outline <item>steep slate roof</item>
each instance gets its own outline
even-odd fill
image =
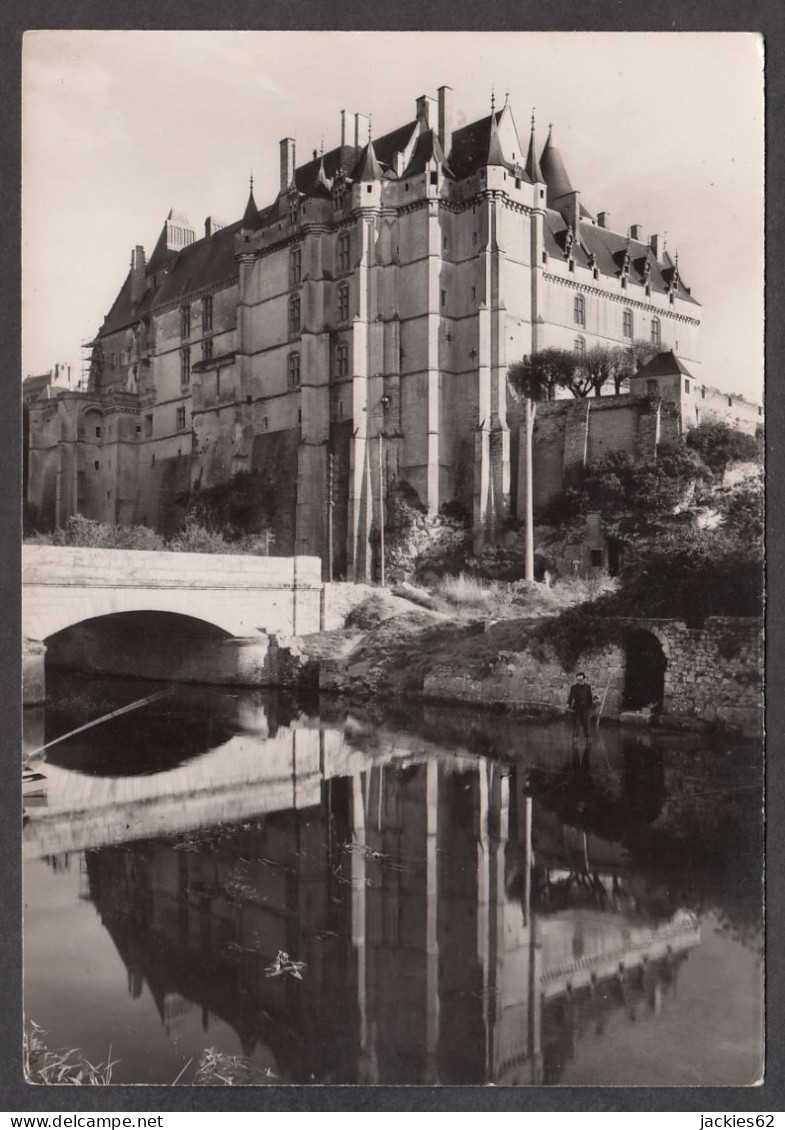
[[[553,141],[552,128],[538,162],[533,124],[525,170],[505,158],[498,125],[511,110],[507,102],[503,108],[453,132],[449,163],[435,131],[423,120],[413,120],[358,149],[351,145],[339,146],[295,168],[295,184],[301,195],[326,197],[339,168],[354,179],[373,180],[391,176],[395,153],[403,153],[414,143],[404,177],[423,172],[432,158],[438,162],[447,174],[461,180],[489,164],[505,167],[526,182],[542,181],[547,185],[547,207],[544,228],[544,248],[555,259],[564,255],[567,224],[553,204],[573,190],[560,154]],[[251,191],[243,219],[177,251],[167,249],[165,224],[146,269],[147,276],[165,272],[158,286],[146,291],[137,305],[132,305],[129,273],[97,336],[105,336],[133,324],[143,315],[163,305],[181,300],[192,292],[238,277],[233,236],[241,229],[258,228],[278,215],[278,199],[259,212]],[[581,222],[572,250],[576,262],[588,268],[593,253],[598,271],[606,277],[619,278],[619,257],[628,246],[627,238],[593,224]],[[660,263],[651,258],[649,281],[652,291],[666,294],[676,268],[666,251]],[[630,282],[643,285],[643,269],[649,250],[646,244],[630,240]],[[184,214],[171,210],[168,219],[185,227],[191,227]],[[679,280],[677,294],[681,300],[699,305]],[[593,219],[581,203],[580,219]]]
[[[646,243],[633,240],[592,223],[580,222],[578,236],[572,246],[573,257],[579,265],[589,268],[591,253],[596,257],[595,264],[601,275],[612,278],[620,278],[619,260],[624,253],[629,243],[631,262],[629,281],[642,287],[644,283],[642,267],[650,250]],[[548,207],[545,214],[544,233],[544,249],[551,256],[558,259],[564,257],[567,224],[560,213]],[[667,294],[673,265],[666,251],[662,261],[657,261],[652,254],[649,282],[652,292]],[[699,306],[680,279],[677,294],[680,300]]]
[[[369,182],[382,179],[382,170],[376,155],[373,142],[370,140],[363,150],[355,168],[352,173],[352,179],[361,182]]]
[[[560,153],[553,141],[553,131],[551,126],[540,160],[540,166],[547,188],[547,202],[550,207],[558,197],[571,193],[573,189]]]
[[[686,367],[673,351],[669,350],[656,355],[646,364],[639,369],[632,375],[631,379],[642,378],[648,378],[677,375],[681,374],[692,378],[693,374]]]
[[[171,256],[171,268],[157,287],[147,290],[135,307],[131,302],[131,285],[129,273],[97,336],[103,337],[131,325],[144,315],[163,305],[180,300],[194,291],[237,277],[238,268],[235,256],[234,236],[243,226],[246,221],[240,220],[221,229],[212,236],[196,241]],[[269,211],[262,213],[259,222],[263,222]]]

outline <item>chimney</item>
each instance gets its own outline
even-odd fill
[[[132,305],[138,303],[145,292],[146,288],[146,277],[145,273],[146,261],[145,252],[143,246],[137,245],[131,253],[130,278],[130,294]]]
[[[204,225],[205,237],[208,238],[212,237],[215,233],[223,228],[224,224],[216,219],[213,215],[206,217]]]
[[[361,148],[367,143],[370,124],[370,118],[366,115],[358,113],[354,115],[354,148]],[[365,123],[365,128],[364,135],[361,135],[361,123]]]
[[[345,110],[341,110],[341,147],[352,144],[352,137],[356,132],[355,114]]]
[[[416,116],[418,120],[423,120],[428,127],[432,126],[431,115],[431,110],[433,103],[433,99],[425,94],[416,99]]]
[[[285,138],[280,141],[280,193],[286,193],[294,178],[295,166],[295,141],[291,138]]]
[[[452,138],[452,91],[451,87],[444,85],[438,88],[438,133],[439,141],[446,156],[450,154]]]
[[[597,223],[599,227],[606,229],[610,229],[610,212],[603,211],[598,213],[597,218]]]
[[[633,240],[640,241],[642,240],[642,225],[638,224],[632,224],[629,229],[629,238]]]
[[[655,259],[659,260],[662,249],[659,234],[652,234],[649,239],[649,244]]]
[[[556,205],[559,209],[566,222],[572,226],[573,233],[576,241],[579,237],[580,207],[580,191],[574,190],[559,197]]]

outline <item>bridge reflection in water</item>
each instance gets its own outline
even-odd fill
[[[131,998],[149,989],[169,1036],[182,1035],[190,1047],[210,1046],[216,1019],[233,1028],[245,1055],[280,1082],[553,1084],[583,1038],[596,1038],[608,1022],[657,1014],[673,987],[681,963],[700,940],[697,920],[635,877],[620,847],[565,823],[532,800],[527,767],[445,749],[418,736],[398,733],[350,717],[335,723],[306,716],[275,718],[258,694],[233,702],[235,732],[207,751],[155,774],[102,776],[67,769],[67,748],[47,767],[47,805],[31,810],[24,848],[31,859],[84,851],[83,896],[92,901],[127,969]],[[307,964],[304,979],[267,974],[280,950]]]

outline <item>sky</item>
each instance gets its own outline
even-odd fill
[[[415,99],[445,84],[453,89],[454,128],[488,114],[493,90],[499,107],[507,94],[524,145],[534,107],[540,147],[550,122],[570,178],[590,212],[608,211],[615,231],[639,222],[647,233],[667,233],[668,250],[678,251],[682,278],[702,306],[702,380],[757,401],[763,391],[763,182],[764,124],[762,44],[750,33],[583,33],[159,32],[27,31],[23,47],[23,304],[22,377],[68,362],[79,379],[83,343],[94,336],[127,275],[132,247],[141,243],[150,255],[170,207],[184,211],[200,237],[208,214],[228,223],[241,218],[252,170],[256,203],[264,207],[278,194],[280,137],[295,137],[298,163],[339,143],[341,109],[372,115],[375,137],[413,119]]]

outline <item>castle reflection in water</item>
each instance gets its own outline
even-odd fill
[[[168,789],[157,794],[170,829],[163,835],[150,791],[157,777],[111,778],[112,803],[105,781],[52,766],[50,805],[29,830],[31,847],[57,843],[69,788],[80,790],[81,803],[95,812],[83,825],[105,832],[84,845],[84,895],[93,902],[127,969],[129,993],[136,998],[147,984],[170,1037],[209,1047],[211,1026],[218,1020],[234,1029],[246,1057],[280,1083],[555,1084],[581,1039],[601,1039],[605,1025],[643,1021],[666,1006],[681,964],[701,939],[696,919],[634,874],[620,845],[599,839],[532,799],[530,768],[465,752],[449,756],[427,741],[386,734],[381,728],[290,719],[274,726],[257,705],[254,724],[167,773]],[[278,950],[305,964],[303,978],[268,975]],[[225,796],[209,784],[220,779],[246,800],[236,821],[227,819]],[[142,839],[120,834],[131,804],[148,832]],[[561,772],[573,771],[568,747]]]

